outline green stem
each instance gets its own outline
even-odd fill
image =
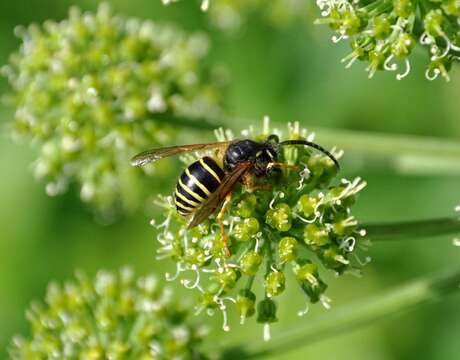
[[[460,174],[460,141],[430,137],[376,133],[346,130],[319,129],[315,129],[317,136],[317,141],[322,145],[328,147],[336,146],[339,148],[351,153],[358,153],[361,155],[371,155],[389,159],[392,166],[397,170],[404,173],[425,173]]]
[[[444,218],[404,222],[386,223],[364,224],[362,226],[367,232],[367,237],[372,241],[381,241],[411,239],[425,238],[435,236],[460,234],[460,218],[456,217]]]
[[[311,343],[349,332],[358,328],[373,324],[378,320],[385,319],[389,316],[411,310],[418,306],[437,301],[450,294],[460,292],[460,269],[422,278],[382,294],[331,311],[315,320],[303,321],[301,325],[292,329],[286,329],[276,335],[267,343],[259,342],[231,348],[220,359],[225,360],[234,358],[243,359],[254,359],[286,352],[305,346]]]

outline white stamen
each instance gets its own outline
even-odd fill
[[[436,69],[433,69],[432,74],[430,72],[432,71],[429,69],[427,69],[425,73],[425,76],[427,80],[432,81],[436,79],[439,75],[441,72],[438,68],[434,68]]]
[[[404,73],[397,74],[396,77],[397,80],[401,80],[407,76],[410,72],[411,68],[410,62],[406,57],[405,61],[406,71],[405,69]]]
[[[168,281],[173,281],[177,279],[180,274],[183,270],[181,262],[176,265],[176,273],[172,276],[168,271],[165,275],[165,279]]]
[[[330,310],[331,308],[331,299],[323,294],[321,294],[319,299],[321,303],[326,310]]]
[[[210,1],[208,0],[202,0],[201,6],[201,10],[203,11],[207,11],[209,8]]]
[[[393,60],[394,56],[392,53],[385,61],[384,64],[384,69],[388,71],[393,71],[397,70],[397,64],[395,63],[389,63]]]
[[[183,279],[182,278],[181,283],[185,288],[189,289],[193,289],[195,288],[199,285],[200,279],[200,274],[198,270],[194,269],[193,270],[196,275],[195,281],[192,284],[192,281],[188,279]]]
[[[271,338],[270,329],[270,325],[269,323],[265,323],[264,325],[263,332],[263,340],[265,341],[269,341]]]
[[[297,312],[297,315],[300,317],[302,317],[306,315],[309,311],[309,307],[308,303],[304,306],[306,307],[302,310]]]

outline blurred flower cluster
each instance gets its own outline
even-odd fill
[[[333,181],[337,176],[337,168],[329,157],[305,147],[286,146],[281,149],[280,161],[291,166],[260,180],[260,185],[266,189],[252,190],[238,185],[233,192],[233,199],[227,210],[224,222],[231,255],[227,256],[217,220],[213,216],[195,228],[187,229],[186,221],[176,213],[171,196],[162,199],[157,203],[165,208],[166,218],[163,222],[151,222],[157,229],[157,239],[161,245],[158,251],[158,258],[169,258],[177,264],[176,274],[165,274],[168,280],[179,279],[186,288],[199,290],[198,312],[205,310],[210,314],[220,309],[224,317],[224,330],[228,330],[227,309],[230,305],[236,308],[242,323],[249,317],[257,314],[257,321],[267,325],[277,320],[277,305],[273,299],[282,294],[286,286],[287,271],[292,273],[310,303],[321,302],[327,309],[329,301],[325,294],[327,286],[320,273],[320,265],[338,275],[359,272],[362,262],[354,251],[359,247],[367,246],[366,234],[350,212],[357,195],[366,185],[361,179]],[[279,129],[270,130],[267,121],[261,134],[255,134],[253,129],[242,131],[242,137],[264,141],[271,132],[283,138]],[[296,123],[288,125],[288,132],[284,139],[307,139],[311,141],[313,137]],[[254,280],[261,278],[255,282],[263,284],[264,294],[259,299],[253,288]],[[231,132],[220,131],[216,134],[220,141],[233,138]],[[337,157],[341,157],[341,152],[333,149],[332,153]]]
[[[18,27],[15,32],[22,40],[21,50],[11,56],[10,64],[2,68],[2,72],[8,79],[14,92],[9,99],[16,108],[13,133],[38,145],[40,153],[33,166],[36,176],[47,180],[46,191],[51,195],[63,193],[71,182],[78,183],[82,200],[91,203],[104,213],[116,209],[130,210],[138,206],[143,196],[131,196],[142,187],[138,183],[144,180],[140,171],[129,166],[129,158],[141,149],[171,143],[177,136],[179,128],[170,116],[186,116],[191,126],[202,125],[205,114],[211,118],[218,116],[221,88],[221,82],[217,72],[207,66],[208,40],[203,34],[188,35],[173,27],[133,18],[125,18],[112,14],[109,7],[103,3],[96,13],[82,13],[76,8],[71,8],[68,18],[60,22],[47,21],[41,26]]]
[[[220,29],[230,31],[237,29],[245,22],[248,15],[253,12],[258,12],[272,23],[276,25],[283,25],[290,22],[295,18],[306,19],[309,13],[307,10],[311,8],[308,0],[273,0],[269,1],[259,0],[201,0],[201,10],[208,11],[212,23]],[[179,1],[177,0],[161,0],[166,5]]]
[[[197,348],[207,332],[205,328],[191,324],[189,320],[190,308],[173,301],[170,290],[161,287],[154,276],[148,276],[136,279],[131,268],[123,268],[117,273],[100,271],[93,281],[81,272],[77,272],[75,281],[66,282],[63,287],[52,283],[47,290],[45,304],[34,304],[27,312],[27,317],[31,325],[32,338],[15,337],[11,346],[10,355],[12,359],[195,359],[203,359]]]
[[[409,57],[417,43],[427,48],[429,59],[425,75],[427,79],[434,80],[440,75],[449,81],[448,73],[453,63],[460,61],[460,2],[456,0],[315,0],[323,15],[316,23],[329,25],[337,34],[331,39],[335,42],[346,39],[350,41],[352,52],[342,60],[348,68],[357,60],[368,61],[367,71],[371,78],[377,70],[395,71],[398,81],[408,75],[411,69]]]

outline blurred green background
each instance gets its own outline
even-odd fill
[[[299,120],[304,127],[326,127],[455,138],[460,138],[459,104],[460,78],[458,69],[453,69],[451,82],[425,80],[422,55],[414,55],[415,65],[409,77],[400,83],[390,73],[377,73],[374,79],[368,80],[361,63],[346,71],[339,61],[348,51],[347,44],[334,45],[329,40],[331,33],[325,28],[294,21],[285,27],[276,27],[254,14],[239,33],[226,34],[209,27],[206,17],[193,0],[164,8],[159,0],[110,1],[116,13],[178,23],[186,30],[203,30],[212,34],[212,62],[227,66],[232,79],[227,99],[227,110],[241,119],[252,119],[258,124],[267,113],[275,124]],[[100,225],[89,210],[79,202],[77,190],[55,198],[46,197],[43,185],[33,179],[30,167],[35,152],[26,144],[14,144],[3,130],[0,140],[0,357],[6,356],[5,349],[12,335],[27,332],[24,311],[32,300],[42,298],[48,281],[66,279],[77,267],[92,273],[101,268],[114,269],[124,264],[132,264],[139,273],[164,269],[169,263],[156,261],[153,229],[148,225],[149,215],[140,212],[110,225]],[[306,347],[276,358],[367,359],[458,359],[458,334],[460,330],[459,298],[452,297],[444,301],[369,327]],[[346,169],[346,161],[343,176],[362,176],[369,183],[354,211],[361,221],[384,221],[427,218],[450,215],[460,200],[457,177],[422,176],[399,176],[375,164],[361,167],[359,174]],[[375,244],[371,249],[372,262],[366,269],[363,279],[348,277],[331,279],[329,295],[335,306],[357,300],[422,275],[454,265],[460,260],[460,249],[454,248],[448,237],[424,240]],[[0,1],[0,63],[4,64],[20,42],[12,35],[15,25],[64,18],[70,5],[79,5],[84,9],[95,10],[97,1],[39,0]],[[273,336],[298,323],[297,311],[303,308],[304,298],[290,286],[289,291],[279,299],[280,322],[273,327]],[[233,331],[227,334],[218,329],[212,336],[221,339],[260,339],[262,330],[253,320],[243,328],[233,316]],[[12,110],[0,107],[2,126],[11,120]],[[301,321],[309,321],[309,317],[320,316],[325,310],[317,306]],[[162,192],[168,195],[177,180],[172,177]],[[194,292],[185,292],[178,284],[174,284],[184,296],[194,296]],[[243,120],[234,123],[236,131],[246,126]],[[7,82],[1,78],[0,93],[7,89]],[[211,320],[219,326],[221,319],[217,317]]]

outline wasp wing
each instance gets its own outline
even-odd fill
[[[215,192],[213,192],[203,205],[196,211],[191,221],[188,226],[188,228],[192,228],[198,225],[210,216],[222,203],[227,195],[233,188],[237,181],[251,169],[253,165],[251,162],[242,162],[229,173],[224,179]]]
[[[131,159],[131,166],[142,166],[147,164],[161,159],[167,157],[176,155],[185,152],[189,152],[193,151],[204,150],[227,147],[230,143],[230,140],[225,142],[219,142],[200,144],[195,144],[183,145],[167,147],[152,149],[142,152],[138,154]]]

